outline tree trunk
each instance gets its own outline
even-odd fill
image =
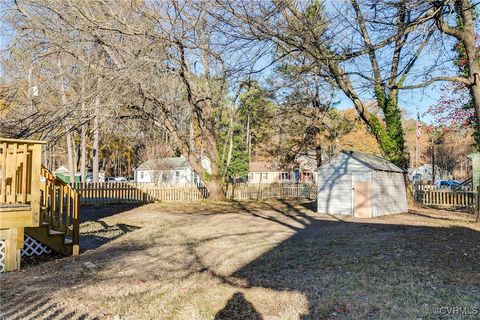
[[[93,121],[93,146],[92,150],[93,154],[93,163],[92,167],[93,175],[93,181],[95,182],[99,182],[99,149],[98,151],[99,143],[99,119],[100,99],[98,95],[95,98],[94,116]]]
[[[247,147],[248,157],[249,165],[251,161],[251,140],[250,123],[250,113],[248,113],[247,118],[246,138],[246,143]]]
[[[85,95],[85,79],[86,78],[82,77],[81,98],[82,99],[81,106],[81,121],[84,122],[81,127],[80,148],[80,165],[81,181],[83,185],[86,181],[86,143],[87,129],[87,125],[85,121],[86,116]]]
[[[216,179],[212,179],[208,181],[205,181],[205,185],[209,193],[209,198],[212,200],[217,201],[224,200],[225,196],[223,190],[223,180],[220,178]]]
[[[219,172],[219,168],[216,162],[211,160],[211,174],[209,174],[199,161],[200,158],[198,154],[188,153],[186,156],[194,171],[200,178],[204,183],[207,190],[209,194],[209,198],[213,200],[222,200],[225,198],[223,190],[223,180]]]
[[[230,117],[229,128],[227,136],[228,140],[228,150],[227,155],[226,162],[223,161],[224,155],[222,155],[222,163],[224,164],[224,168],[222,176],[224,180],[227,173],[231,160],[233,149],[233,141],[234,119],[235,112],[232,107],[230,111]]]
[[[74,183],[75,171],[74,160],[72,135],[69,124],[65,118],[64,123],[64,127],[66,135],[67,153],[68,161],[68,165],[70,173],[69,176],[70,184]],[[67,108],[67,99],[66,97],[63,70],[62,64],[60,58],[58,60],[58,67],[60,75],[60,91],[62,104],[65,109]]]
[[[72,135],[67,125],[65,125],[66,136],[67,146],[67,152],[69,171],[70,171],[69,176],[69,180],[70,184],[74,183],[75,173],[73,145],[72,139]]]
[[[461,8],[460,14],[462,17],[464,24],[464,29],[460,36],[463,43],[468,60],[468,65],[469,77],[472,84],[470,88],[474,109],[475,117],[474,121],[476,126],[475,131],[475,139],[477,144],[477,148],[480,149],[480,71],[480,66],[478,60],[478,52],[476,44],[476,33],[474,19],[474,6],[467,0],[457,0],[458,4],[457,6]]]
[[[322,149],[321,145],[317,145],[315,149],[316,158],[317,168],[321,166],[322,164]]]
[[[195,150],[195,144],[194,127],[194,121],[193,116],[190,117],[189,132],[189,147],[192,152],[196,151]]]

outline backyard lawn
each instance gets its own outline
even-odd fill
[[[394,319],[439,318],[454,307],[464,307],[465,319],[480,317],[480,226],[472,224],[470,215],[420,209],[405,214],[365,220],[316,214],[311,203],[295,201],[273,201],[269,202],[237,202],[178,204],[153,204],[135,208],[127,206],[89,207],[82,210],[82,244],[85,251],[79,257],[70,257],[27,266],[22,271],[1,274],[1,319],[49,318],[54,319],[356,319],[376,318]]]

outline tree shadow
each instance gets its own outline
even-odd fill
[[[125,204],[108,204],[90,205],[92,204],[85,205],[81,205],[80,210],[80,223],[88,221],[95,221],[115,215],[138,208],[145,204],[135,203],[128,204],[124,203]]]
[[[90,227],[89,231],[85,231],[81,232],[80,241],[80,245],[82,252],[90,250],[95,249],[107,243],[125,235],[131,232],[142,228],[134,225],[123,224],[121,223],[110,225],[103,221],[95,221],[95,225]]]
[[[389,316],[411,318],[413,314],[421,316],[425,305],[440,303],[447,305],[453,300],[466,307],[480,307],[473,296],[480,291],[480,274],[476,271],[480,262],[480,232],[468,228],[455,226],[447,228],[390,224],[380,220],[344,221],[325,215],[318,219],[306,216],[303,210],[284,202],[283,213],[289,220],[276,221],[253,212],[253,216],[275,222],[294,225],[295,234],[233,273],[226,281],[233,285],[241,278],[245,288],[267,288],[281,291],[302,292],[309,302],[309,311],[301,316],[305,319],[321,319],[335,317],[384,317],[387,309]],[[414,306],[409,298],[410,290],[416,290]],[[382,295],[378,301],[364,301]],[[389,304],[384,310],[382,304],[389,300]],[[445,299],[455,293],[451,300]]]
[[[85,205],[81,206],[80,215],[80,247],[82,252],[95,249],[126,234],[141,228],[138,226],[119,223],[111,225],[107,224],[103,219],[112,216],[141,207],[144,204],[134,203],[125,203],[121,204]]]
[[[182,296],[186,294],[191,279],[191,286],[206,287],[205,292],[197,291],[194,295],[204,294],[205,299],[213,299],[208,287],[212,282],[217,289],[235,293],[223,308],[215,304],[216,319],[262,319],[262,309],[269,301],[258,304],[259,294],[247,301],[242,292],[265,289],[275,297],[276,293],[294,293],[305,298],[307,306],[297,315],[303,319],[430,318],[436,316],[425,311],[425,305],[448,305],[476,307],[480,290],[480,232],[466,227],[441,227],[403,224],[393,216],[363,220],[348,217],[344,220],[310,211],[307,202],[272,201],[260,203],[232,202],[222,209],[208,212],[207,208],[191,209],[189,214],[175,214],[173,223],[153,225],[127,237],[125,241],[116,241],[78,257],[59,264],[60,273],[50,272],[38,281],[22,276],[19,280],[47,294],[82,282],[96,290],[110,286],[115,290],[127,288],[133,292],[136,303],[155,294],[162,293],[156,302],[183,289]],[[99,271],[77,271],[87,259],[98,265]],[[11,308],[15,308],[15,301],[23,299],[10,292]],[[11,290],[18,286],[11,278],[7,287]],[[267,311],[269,316],[275,316],[276,306]],[[129,232],[129,226],[124,225],[118,229]],[[34,299],[29,305],[23,304],[24,309],[36,303]],[[97,299],[97,295],[78,299]],[[55,282],[59,278],[70,280],[66,282]],[[57,266],[52,262],[48,267],[53,269]],[[226,264],[234,267],[221,269]],[[143,308],[141,302],[135,308]],[[248,260],[238,259],[243,255]],[[107,272],[101,272],[104,265]],[[255,254],[244,255],[249,251]]]
[[[42,294],[35,293],[27,296],[22,300],[17,300],[13,303],[8,301],[2,301],[0,308],[0,318],[7,320],[19,320],[27,318],[32,319],[56,319],[60,320],[79,319],[99,319],[98,317],[87,314],[69,310],[65,307],[53,302]]]
[[[242,319],[259,320],[263,320],[263,318],[259,312],[255,308],[252,303],[247,300],[242,292],[236,292],[229,300],[224,308],[218,312],[215,316],[214,320],[227,320],[231,319],[233,320]]]

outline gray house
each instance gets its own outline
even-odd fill
[[[318,191],[318,212],[330,214],[341,214],[364,218],[374,217],[383,215],[407,212],[408,208],[407,203],[405,179],[406,171],[398,167],[392,163],[378,156],[350,151],[342,151],[339,155],[331,159],[319,168],[317,177]]]

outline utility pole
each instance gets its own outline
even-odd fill
[[[417,113],[416,132],[416,140],[415,155],[415,159],[416,167],[418,168],[420,165],[420,155],[419,144],[419,140],[421,136],[421,128],[419,110],[417,105],[416,111],[417,109]]]
[[[435,184],[435,142],[433,138],[432,141],[432,184]]]

